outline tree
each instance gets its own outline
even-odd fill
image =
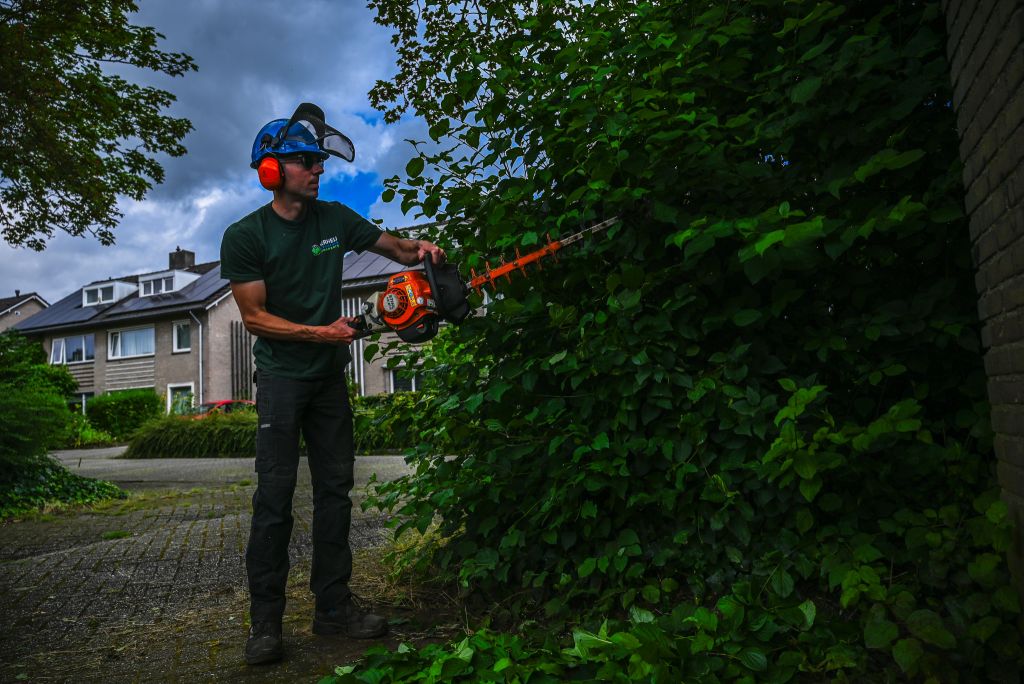
[[[154,155],[180,156],[186,152],[180,141],[191,129],[190,121],[160,114],[176,98],[169,92],[132,83],[120,75],[104,71],[104,65],[123,65],[179,76],[197,67],[188,55],[158,50],[157,41],[163,36],[150,27],[134,26],[126,16],[138,7],[130,0],[0,0],[0,127],[0,229],[7,244],[41,250],[58,229],[78,237],[88,233],[105,245],[114,243],[114,229],[122,215],[115,205],[120,194],[140,201],[154,183],[162,183],[164,172]]]
[[[798,671],[865,681],[960,673],[1010,679],[1021,663],[1014,621],[1019,610],[1001,555],[1009,544],[1005,506],[998,500],[941,11],[937,0],[892,3],[762,0],[623,0],[524,2],[374,0],[380,22],[393,29],[400,71],[371,94],[389,120],[409,109],[426,118],[436,146],[423,146],[386,192],[406,209],[439,219],[437,241],[461,246],[462,263],[480,269],[486,257],[536,245],[545,231],[564,235],[591,221],[619,215],[621,224],[536,278],[509,283],[488,311],[439,338],[421,366],[438,386],[412,476],[378,488],[378,505],[399,508],[402,528],[427,528],[437,515],[445,543],[433,559],[467,586],[517,608],[568,621],[630,615],[636,630],[620,640],[592,639],[586,647],[615,649],[622,662],[675,669],[658,681],[788,680]],[[453,459],[434,452],[430,442],[440,433],[458,447]]]

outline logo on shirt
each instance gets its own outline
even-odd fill
[[[340,248],[340,244],[337,236],[332,236],[334,237],[326,238],[319,243],[313,245],[311,249],[313,256],[318,256],[323,253]]]

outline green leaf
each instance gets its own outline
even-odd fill
[[[757,648],[747,648],[740,651],[739,658],[745,667],[756,672],[763,672],[767,670],[768,661],[763,651]]]
[[[903,672],[908,675],[915,675],[918,669],[918,664],[924,652],[923,648],[918,640],[910,638],[898,641],[892,650],[893,657]]]
[[[864,629],[864,636],[865,644],[868,648],[877,649],[886,649],[898,637],[899,633],[897,625],[885,619],[876,619],[866,623]]]
[[[744,327],[749,325],[760,319],[762,315],[761,312],[755,309],[743,309],[738,311],[733,315],[732,319],[735,324],[740,327]]]
[[[406,164],[406,173],[411,178],[419,177],[424,169],[425,163],[423,157],[414,157]]]
[[[785,570],[780,568],[771,576],[771,586],[773,591],[781,598],[786,598],[791,595],[794,589],[794,582],[792,576]]]
[[[810,100],[817,92],[823,83],[821,77],[811,77],[800,81],[793,89],[791,95],[791,99],[794,103],[801,104]]]
[[[578,574],[580,578],[585,578],[592,574],[596,567],[596,558],[591,557],[584,560],[578,567]]]
[[[801,480],[799,487],[801,493],[807,501],[813,501],[815,497],[822,487],[822,482],[819,477],[811,480]]]
[[[956,639],[946,628],[940,616],[932,610],[922,609],[913,612],[906,618],[906,624],[909,631],[926,643],[948,650],[956,647]]]
[[[804,622],[803,629],[808,629],[812,627],[815,621],[816,615],[816,605],[809,599],[801,603],[798,607],[804,617]]]

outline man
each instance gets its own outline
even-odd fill
[[[340,316],[343,254],[370,250],[411,267],[427,258],[442,264],[446,253],[428,241],[400,239],[384,232],[343,204],[318,200],[319,180],[330,154],[351,161],[355,152],[348,138],[324,123],[324,114],[317,106],[303,103],[289,120],[273,120],[258,133],[252,152],[252,167],[258,170],[262,185],[274,192],[273,201],[228,227],[221,245],[221,275],[228,280],[246,328],[256,337],[258,435],[255,468],[258,474],[246,563],[250,595],[251,627],[244,654],[248,664],[270,663],[283,657],[281,628],[289,563],[288,548],[292,525],[292,498],[296,481],[300,430],[305,439],[313,488],[313,548],[310,587],[317,600],[312,631],[317,634],[343,634],[353,638],[375,638],[388,630],[384,617],[363,612],[354,604],[348,584],[353,566],[349,538],[354,461],[351,412],[343,370],[350,358],[349,347],[356,333],[352,318]]]

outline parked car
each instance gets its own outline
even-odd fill
[[[229,413],[243,411],[255,411],[255,402],[250,400],[220,400],[218,401],[206,402],[191,410],[189,415],[195,418],[201,418],[214,413]]]

